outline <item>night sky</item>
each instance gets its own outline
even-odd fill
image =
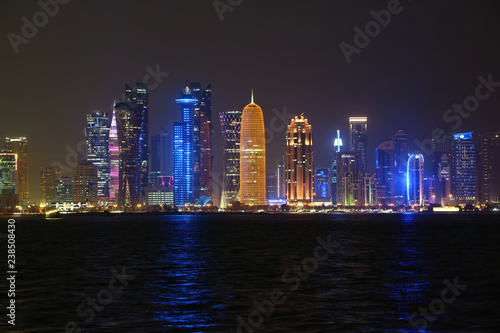
[[[313,128],[315,167],[330,167],[335,133],[338,128],[347,145],[348,116],[367,116],[369,120],[369,165],[374,172],[376,146],[396,129],[405,129],[415,150],[414,140],[430,138],[432,129],[449,125],[442,120],[445,111],[474,93],[480,75],[500,82],[500,7],[497,1],[401,0],[401,12],[392,16],[391,22],[358,54],[352,54],[352,62],[348,64],[339,46],[342,41],[353,45],[356,25],[364,30],[365,24],[374,19],[369,11],[387,9],[388,1],[345,0],[337,1],[244,0],[220,20],[211,0],[153,1],[73,0],[59,8],[59,12],[25,44],[20,44],[17,55],[7,36],[11,32],[22,36],[23,16],[32,22],[34,14],[41,10],[36,1],[3,0],[0,4],[0,29],[3,37],[0,43],[0,97],[3,102],[0,136],[27,136],[30,146],[30,190],[33,201],[39,198],[39,168],[55,161],[66,164],[66,145],[75,150],[82,139],[86,114],[94,110],[110,112],[112,104],[124,91],[125,82],[134,85],[148,74],[147,67],[170,73],[155,89],[150,90],[150,136],[158,133],[160,126],[172,132],[173,122],[181,119],[175,101],[187,80],[213,86],[214,172],[222,169],[222,143],[218,111],[241,110],[250,102],[250,89],[255,88],[255,102],[263,108],[266,128],[275,116],[274,109],[294,115],[305,114]],[[500,129],[500,87],[456,130],[484,132]],[[285,129],[278,117],[275,128],[281,128],[267,146],[268,172],[285,150]]]

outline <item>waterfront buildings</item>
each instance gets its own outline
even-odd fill
[[[54,166],[47,167],[41,167],[41,174],[40,187],[41,195],[40,206],[48,206],[56,202],[56,192],[57,184],[61,176],[61,168]]]
[[[472,132],[466,132],[453,135],[452,146],[452,168],[451,172],[452,176],[452,195],[454,198],[455,204],[476,204],[477,199],[476,194],[476,175],[477,171],[476,166],[476,152]]]
[[[413,206],[423,206],[424,202],[424,156],[421,154],[411,154],[408,160],[407,167],[407,204]]]
[[[377,200],[380,205],[394,205],[395,182],[394,181],[395,170],[394,149],[394,140],[386,140],[381,142],[376,151],[377,188]]]
[[[8,138],[8,136],[5,140],[5,149],[9,150],[13,153],[17,155],[16,187],[16,192],[19,196],[19,204],[23,209],[27,207],[30,198],[29,187],[29,171],[28,167],[29,155],[29,150],[28,141],[26,137],[16,137]]]
[[[406,179],[407,163],[409,155],[408,136],[406,132],[402,130],[398,130],[393,133],[394,151],[394,201],[395,205],[404,205],[406,202]]]
[[[314,175],[314,204],[322,204],[331,205],[331,184],[330,177],[331,173],[329,168],[316,168]]]
[[[302,115],[295,117],[287,127],[286,138],[286,154],[287,164],[286,168],[287,190],[287,203],[290,205],[309,205],[313,203],[313,146],[312,129],[306,118]]]
[[[500,203],[500,132],[492,132],[478,135],[479,140],[478,153],[478,198],[481,203],[486,203],[490,204],[495,203]]]
[[[108,203],[110,199],[110,148],[109,144],[110,134],[110,127],[108,113],[104,112],[95,112],[87,115],[87,124],[85,132],[86,136],[87,157],[87,161],[93,164],[97,168],[98,182],[98,201],[104,204]]]
[[[110,126],[109,139],[109,147],[110,169],[110,188],[109,193],[110,199],[110,203],[117,203],[117,199],[119,198],[120,180],[120,171],[119,148],[119,144],[117,126],[115,107],[115,102],[113,108],[112,118]]]
[[[76,168],[73,182],[74,186],[73,201],[75,203],[84,203],[88,205],[96,205],[98,200],[98,172],[97,167],[90,162],[86,161],[82,161]]]
[[[367,170],[367,117],[349,117],[350,141],[350,150],[353,152],[359,152],[359,172],[366,172]]]
[[[226,208],[232,203],[240,200],[240,141],[241,121],[242,111],[224,111],[219,113],[223,139],[223,166],[221,204],[221,208]]]
[[[262,108],[253,102],[253,92],[251,102],[244,108],[242,113],[240,143],[240,200],[242,204],[263,206],[266,205],[266,158],[265,135],[264,120]]]

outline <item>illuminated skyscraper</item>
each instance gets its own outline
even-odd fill
[[[16,193],[16,172],[18,167],[17,164],[17,155],[9,150],[2,150],[0,153],[0,213],[12,213],[17,210],[16,207],[19,201],[19,197]]]
[[[286,187],[287,189],[286,182],[286,158],[285,154],[282,158],[277,161],[277,169],[276,173],[277,179],[277,191],[278,199],[282,199],[286,200]]]
[[[142,202],[141,189],[147,187],[148,181],[148,156],[144,157],[144,154],[149,155],[147,143],[147,122],[148,104],[147,89],[143,83],[137,83],[137,92],[135,92],[126,84],[126,98],[127,102],[115,104],[115,108],[117,119],[117,127],[119,147],[119,159],[120,163],[119,174],[119,205],[126,206],[130,209],[135,209],[136,205]]]
[[[182,121],[174,123],[174,181],[175,185],[174,192],[174,202],[176,206],[182,206],[186,204],[195,204],[194,191],[194,180],[195,136],[194,129],[195,107],[199,102],[194,96],[192,91],[187,84],[184,90],[181,91],[181,97],[175,101],[180,107]]]
[[[74,194],[73,201],[76,203],[85,203],[93,205],[97,204],[98,182],[98,176],[97,167],[91,163],[87,161],[82,161],[76,168],[74,178]]]
[[[318,168],[315,170],[314,183],[314,202],[316,203],[320,202],[327,203],[331,204],[331,189],[330,172],[330,168]]]
[[[110,198],[110,149],[109,144],[110,128],[108,114],[106,113],[96,112],[87,115],[86,139],[87,153],[87,160],[95,166],[97,167],[98,179],[98,202],[107,203]]]
[[[171,154],[170,143],[168,132],[164,129],[160,127],[160,134],[155,135],[151,139],[151,157],[150,170],[158,173],[163,176],[173,175],[170,166],[173,155]]]
[[[61,167],[50,166],[48,167],[41,167],[41,180],[40,184],[41,196],[40,206],[47,206],[53,203],[56,203],[56,187],[61,175]]]
[[[395,162],[394,171],[394,200],[396,205],[404,205],[406,202],[406,179],[407,163],[409,155],[408,139],[408,135],[402,130],[398,130],[393,133],[394,151],[394,164]]]
[[[191,89],[193,97],[197,100],[194,110],[194,197],[196,199],[202,196],[212,197],[212,170],[213,158],[211,145],[213,130],[211,122],[212,107],[211,96],[211,85],[208,85],[206,89],[202,91],[200,83],[190,83],[189,88]]]
[[[359,152],[360,156],[359,164],[360,163],[359,168],[360,172],[367,172],[367,117],[349,117],[350,139],[350,150],[354,152]]]
[[[376,159],[377,181],[377,200],[379,204],[386,205],[394,205],[394,170],[395,166],[394,155],[394,140],[385,140],[380,144],[376,150]]]
[[[241,121],[242,111],[224,111],[219,113],[222,131],[223,141],[223,181],[221,200],[221,208],[227,208],[229,204],[240,200],[240,139]]]
[[[453,135],[452,148],[452,194],[455,198],[455,204],[476,204],[476,155],[472,132],[466,132]]]
[[[408,158],[407,169],[407,195],[408,205],[417,206],[422,206],[424,203],[424,156],[421,154],[413,154]]]
[[[435,195],[435,204],[439,204],[446,206],[450,204],[451,184],[451,163],[452,159],[451,148],[451,143],[452,135],[447,135],[444,140],[440,140],[439,142],[434,141],[435,148],[432,156],[433,158],[433,171]]]
[[[311,126],[302,114],[298,117],[296,116],[287,127],[286,137],[287,165],[286,169],[287,189],[287,203],[290,205],[308,205],[313,203],[313,147],[312,130]]]
[[[29,201],[29,181],[28,160],[29,156],[28,147],[28,140],[24,137],[14,137],[12,138],[6,138],[5,143],[5,149],[9,150],[15,154],[17,154],[17,161],[16,184],[16,192],[19,196],[19,204],[24,208],[28,205]]]
[[[69,177],[62,177],[57,181],[56,188],[56,200],[55,198],[56,203],[63,204],[68,204],[73,203],[74,195],[74,179]]]
[[[479,134],[479,155],[478,171],[479,173],[478,178],[479,182],[478,195],[480,203],[500,203],[500,132],[494,132],[492,133]]]
[[[337,205],[346,206],[357,206],[361,204],[360,197],[361,199],[361,176],[362,174],[359,170],[359,160],[360,156],[359,152],[342,152],[337,154]]]
[[[115,106],[114,104],[110,129],[109,138],[109,145],[110,167],[110,201],[115,203],[118,196],[120,185],[120,177],[119,169],[120,171],[119,150],[119,145],[117,127],[116,117],[115,110]]]
[[[334,154],[332,162],[331,173],[331,186],[332,204],[335,205],[339,204],[338,201],[338,162],[339,156],[342,150],[343,143],[340,134],[340,130],[337,130],[337,136],[334,141]]]
[[[266,205],[266,157],[265,136],[264,119],[262,110],[253,100],[253,92],[251,102],[244,108],[242,114],[240,144],[240,202],[247,205]]]

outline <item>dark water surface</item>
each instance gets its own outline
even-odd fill
[[[7,325],[5,313],[7,284],[5,277],[0,282],[3,310],[0,331],[33,332],[64,332],[73,325],[85,332],[238,332],[274,332],[414,332],[426,322],[428,332],[500,332],[500,215],[458,214],[361,214],[291,215],[186,215],[162,216],[143,215],[110,217],[66,217],[59,219],[16,217],[17,278],[16,283],[16,327]],[[467,289],[443,292],[448,304],[441,300],[446,278],[452,285],[455,279]],[[332,254],[319,247],[318,237],[327,242],[329,237],[339,245]],[[416,315],[413,328],[409,321],[411,314],[429,306],[438,314]],[[7,229],[7,218],[2,217],[0,225],[4,234]],[[121,281],[113,276],[124,272],[126,276]],[[2,242],[2,257],[6,259],[5,242]],[[318,258],[329,257],[319,262],[312,259],[316,252]]]

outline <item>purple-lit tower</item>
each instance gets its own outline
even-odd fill
[[[119,189],[119,146],[117,128],[116,118],[115,111],[115,104],[114,102],[109,138],[110,162],[110,201],[115,202],[118,195]]]

